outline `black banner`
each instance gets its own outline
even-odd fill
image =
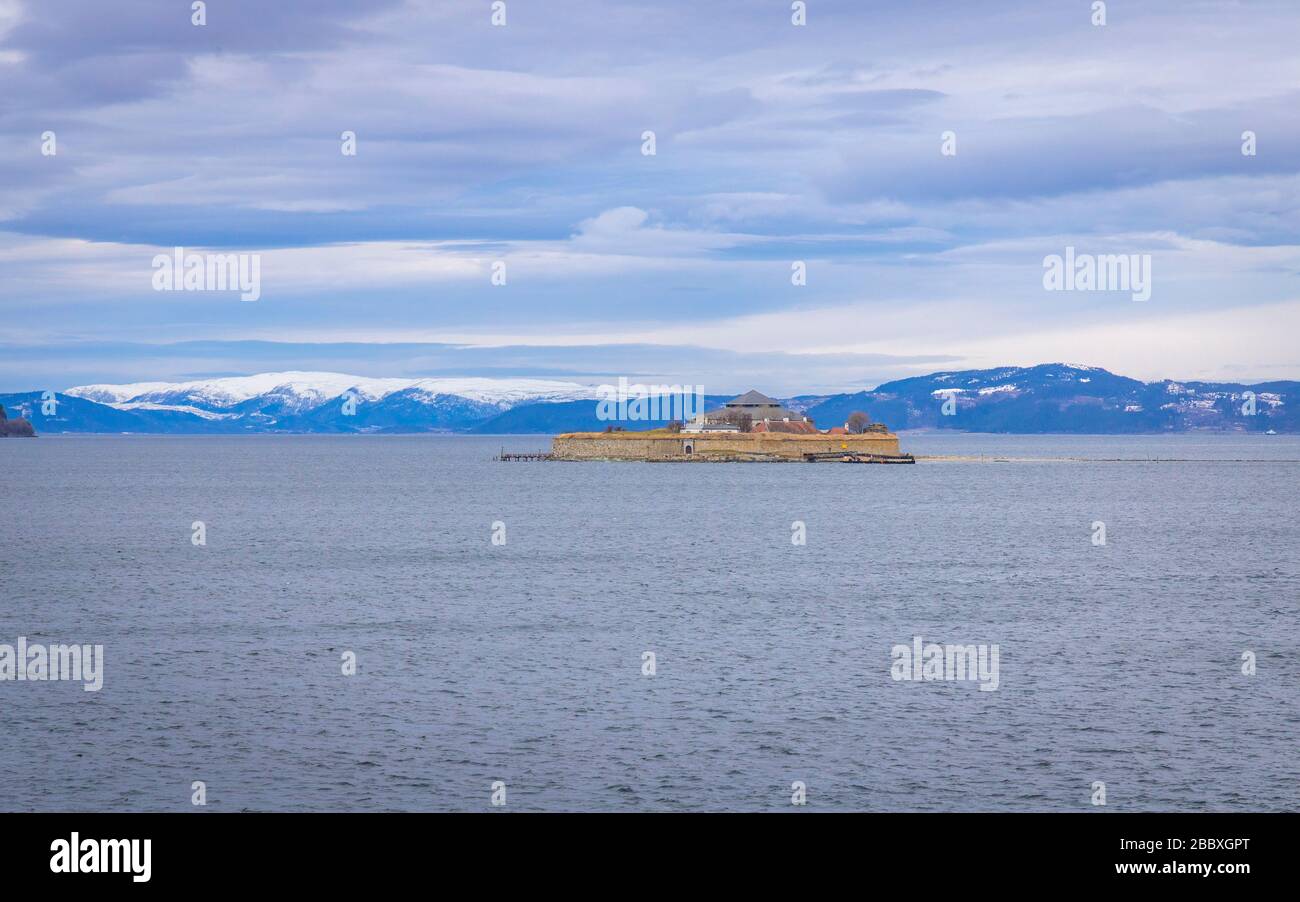
[[[1285,858],[1299,823],[1294,815],[1200,814],[880,814],[692,815],[512,814],[504,811],[478,814],[20,814],[0,816],[5,884],[125,888],[370,887],[403,881],[484,880],[484,886],[521,881],[537,888],[559,881],[566,886],[651,887],[690,870],[693,885],[764,886],[767,882],[850,877],[865,887],[895,885],[953,893],[962,885],[952,881],[978,876],[994,887],[1066,887],[1129,884],[1136,889],[1184,891],[1197,888],[1230,892],[1258,879],[1285,880],[1295,868]]]

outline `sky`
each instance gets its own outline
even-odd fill
[[[505,1],[505,25],[494,25],[491,0],[209,0],[200,26],[187,0],[0,0],[0,392],[292,370],[332,370],[370,376],[517,376],[703,384],[711,394],[756,388],[779,395],[853,390],[932,371],[1061,361],[1100,366],[1138,379],[1300,379],[1300,7],[1292,0],[1112,0],[1099,26],[1091,0],[806,1],[806,25],[795,25],[789,0]],[[257,255],[261,295],[250,303],[231,291],[155,291],[155,257],[179,246],[192,253]],[[1083,255],[1149,255],[1151,293],[1044,289],[1044,259],[1070,248]],[[343,132],[355,134],[355,154],[344,154]]]

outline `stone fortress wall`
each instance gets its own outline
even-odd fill
[[[558,460],[631,460],[676,461],[699,460],[802,460],[805,453],[839,452],[893,456],[900,454],[898,437],[894,433],[882,432],[848,435],[795,435],[776,433],[655,433],[566,433],[553,438],[552,454]]]

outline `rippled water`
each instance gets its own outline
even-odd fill
[[[487,809],[493,780],[507,783],[508,809],[790,809],[791,782],[806,783],[809,808],[891,810],[1091,809],[1092,782],[1105,781],[1108,810],[1271,810],[1300,808],[1300,527],[1300,441],[1293,437],[1078,438],[911,435],[904,447],[923,454],[1195,458],[1194,462],[923,463],[913,467],[749,464],[496,463],[496,451],[545,448],[543,437],[99,437],[0,441],[7,511],[0,521],[0,640],[104,644],[105,685],[97,694],[72,683],[0,682],[0,808],[190,810],[191,781],[206,781],[209,810]],[[999,644],[1000,688],[985,693],[969,682],[894,682],[889,649],[918,635],[937,642]],[[807,523],[807,546],[791,544],[792,521]],[[341,675],[341,654],[356,652],[358,674]],[[206,523],[207,546],[190,543],[194,520]],[[1093,546],[1091,523],[1106,523],[1107,545]],[[1240,672],[1244,650],[1258,656],[1255,676]],[[655,652],[657,674],[642,676],[644,651]],[[493,521],[505,523],[506,545],[491,544]]]

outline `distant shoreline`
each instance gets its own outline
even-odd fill
[[[198,438],[299,437],[328,438],[383,437],[387,438],[444,437],[505,440],[533,438],[551,439],[561,433],[547,432],[486,433],[463,431],[426,430],[422,431],[381,431],[369,432],[355,431],[319,432],[303,431],[193,432],[53,431],[36,433],[46,437],[168,437]],[[1039,438],[1104,439],[1167,439],[1201,438],[1210,440],[1221,437],[1296,438],[1300,433],[1282,432],[1274,435],[1238,430],[1188,430],[1173,432],[1120,432],[1116,433],[1046,432],[990,432],[924,429],[890,430],[901,438],[915,437],[992,438],[1022,439]]]
[[[935,455],[913,454],[917,463],[1033,463],[1056,462],[1105,463],[1300,463],[1300,458],[1171,458],[1157,457],[1125,458],[1067,456],[1049,457],[1028,457],[993,455]]]

